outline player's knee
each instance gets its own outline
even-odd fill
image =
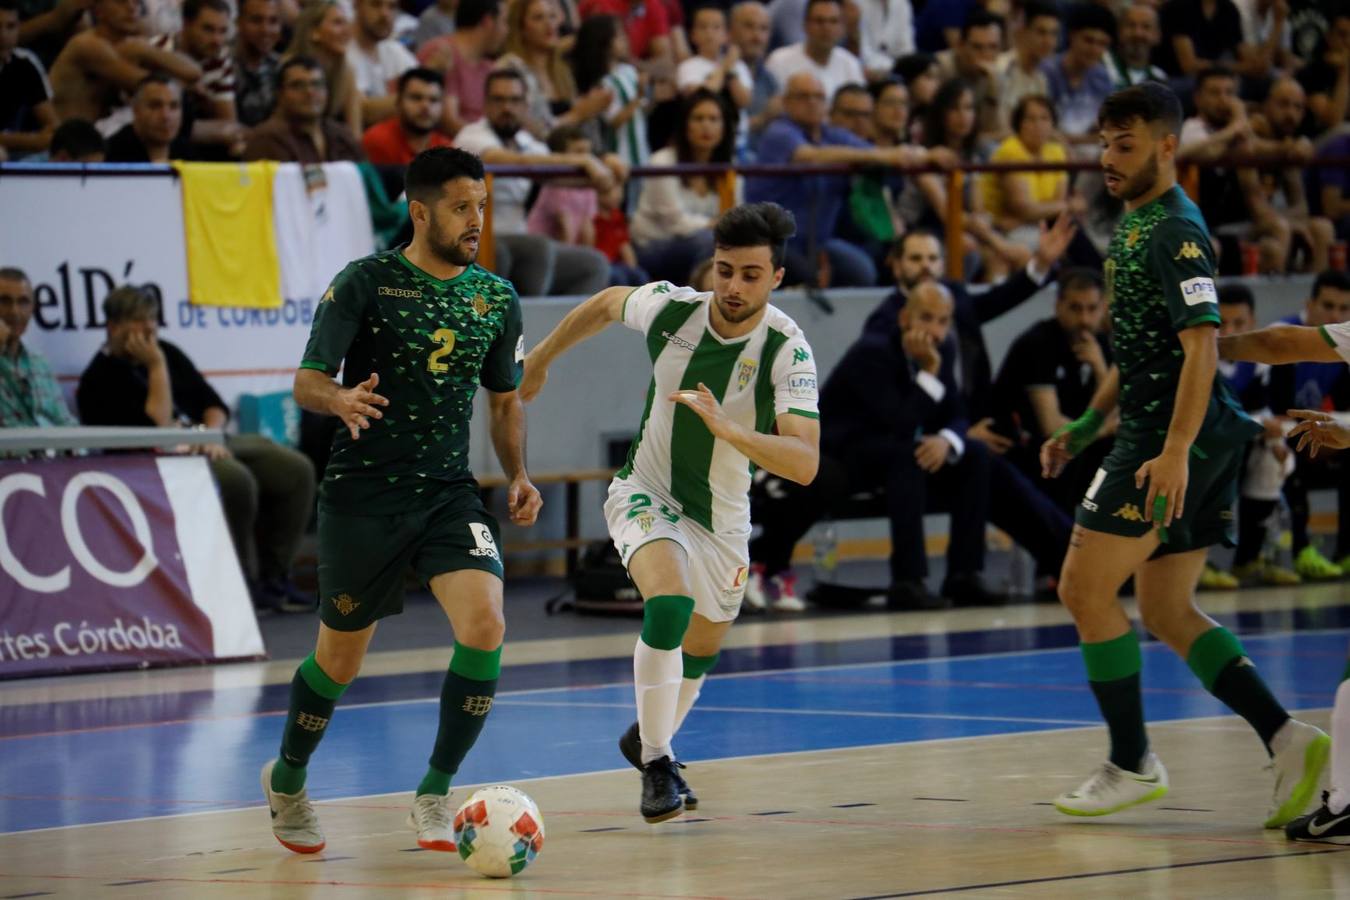
[[[642,641],[654,649],[671,650],[680,647],[690,622],[694,606],[694,600],[688,596],[665,595],[653,597],[645,603],[642,633]]]
[[[485,606],[474,614],[461,628],[456,634],[456,640],[463,645],[481,650],[492,651],[503,644],[505,629],[505,622],[502,610],[494,606]]]

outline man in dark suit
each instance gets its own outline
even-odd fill
[[[821,393],[822,458],[820,476],[808,487],[788,486],[773,515],[764,516],[762,535],[751,543],[751,556],[760,574],[772,575],[786,568],[795,542],[841,498],[855,492],[884,488],[891,527],[891,603],[899,608],[932,608],[942,604],[923,584],[928,573],[923,530],[923,513],[936,507],[948,510],[951,516],[948,572],[941,594],[961,606],[997,602],[979,578],[984,562],[990,455],[982,443],[964,440],[967,423],[954,375],[954,345],[947,340],[955,310],[952,293],[937,281],[929,280],[915,286],[886,329],[866,329],[831,373]]]

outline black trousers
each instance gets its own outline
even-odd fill
[[[1310,488],[1334,487],[1337,491],[1338,513],[1338,531],[1334,562],[1350,554],[1350,467],[1343,458],[1343,454],[1321,454],[1313,459],[1305,452],[1298,454],[1297,467],[1284,484],[1284,494],[1290,509],[1292,548],[1295,556],[1309,544],[1308,523],[1310,509],[1308,495]]]

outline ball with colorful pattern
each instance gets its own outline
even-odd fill
[[[477,790],[459,808],[453,821],[454,839],[460,856],[471,869],[487,877],[504,878],[518,874],[532,863],[542,848],[545,834],[543,819],[534,801],[522,791],[506,785],[495,785]]]

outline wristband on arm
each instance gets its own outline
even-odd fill
[[[1076,419],[1060,427],[1052,437],[1057,438],[1067,435],[1067,448],[1070,454],[1076,456],[1092,443],[1104,423],[1104,416],[1095,409],[1090,407]]]

